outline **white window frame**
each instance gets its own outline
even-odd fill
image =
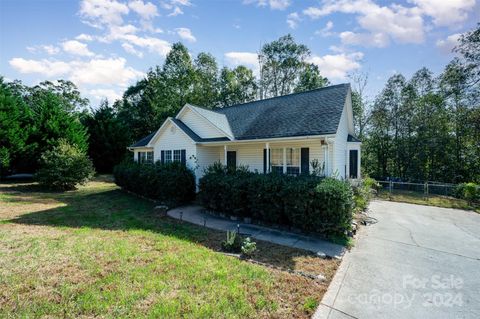
[[[173,150],[172,153],[172,161],[174,162],[176,161],[181,162],[181,150]],[[176,158],[178,155],[178,159]]]
[[[290,175],[298,175],[300,174],[301,166],[301,149],[297,147],[292,147],[288,148],[284,148],[285,156],[285,162],[284,173],[288,175],[288,169],[291,168],[297,168],[297,172],[295,173],[290,173]],[[290,151],[292,155],[292,164],[289,164],[289,159],[287,155],[288,151]],[[294,157],[297,159],[298,163],[297,165],[293,165]],[[298,152],[298,154],[294,154],[297,156],[294,156],[293,152]]]
[[[148,163],[153,163],[154,161],[154,152],[152,151],[147,151],[145,156],[145,162]]]
[[[292,167],[294,168],[298,168],[298,172],[290,175],[299,175],[301,170],[301,147],[285,147],[283,148],[270,148],[270,172],[274,172],[274,168],[281,167],[283,174],[287,174],[288,168]],[[287,161],[287,150],[298,152],[298,165],[288,164]],[[280,160],[278,164],[277,162],[278,158],[274,158],[273,154],[275,154],[277,157],[280,156]],[[276,168],[275,171],[279,171]]]
[[[165,150],[164,153],[164,163],[171,163],[173,160],[173,151],[171,150]]]

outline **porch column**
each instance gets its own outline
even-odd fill
[[[324,144],[326,145],[322,145],[324,158],[324,174],[326,177],[328,170],[328,144]]]
[[[270,171],[270,149],[268,141],[266,144],[266,165],[267,163],[266,172],[269,173]]]
[[[224,165],[227,166],[227,145],[224,145]]]

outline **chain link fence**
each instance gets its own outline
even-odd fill
[[[421,183],[404,182],[392,181],[378,181],[382,188],[382,190],[387,191],[392,194],[398,192],[412,192],[425,195],[423,197],[427,197],[430,195],[435,195],[454,196],[457,185],[455,184],[445,184],[431,182]]]

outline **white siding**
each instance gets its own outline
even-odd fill
[[[228,145],[228,151],[237,151],[237,166],[240,165],[248,166],[250,171],[256,171],[263,174],[263,151],[266,147],[266,143],[260,143],[256,144],[246,144]],[[293,147],[300,148],[309,148],[309,157],[310,165],[312,160],[317,159],[322,164],[324,161],[324,156],[320,139],[289,142],[270,142],[270,149],[275,148]],[[219,151],[220,163],[225,164],[224,150],[222,146]],[[310,166],[310,172],[312,169],[311,164]]]
[[[232,137],[234,137],[227,119],[225,115],[198,107],[190,105],[191,106],[188,106],[192,108],[205,117],[218,128]]]
[[[198,145],[197,148],[197,169],[196,171],[197,183],[199,178],[203,176],[204,171],[207,167],[215,162],[220,161],[220,150],[223,151],[223,146],[211,147]]]
[[[194,113],[191,109],[187,109],[182,115],[179,119],[189,127],[193,131],[202,138],[206,138],[223,137],[226,135],[222,132],[211,123],[201,116]]]
[[[347,151],[348,126],[346,107],[344,107],[339,124],[335,138],[333,149],[333,174],[338,174],[338,177],[345,178]]]
[[[189,168],[195,169],[196,146],[193,142],[185,133],[170,122],[168,122],[165,126],[162,132],[155,142],[154,147],[154,161],[161,160],[161,150],[171,150],[186,149],[186,163]]]
[[[133,152],[134,160],[134,161],[138,161],[138,153],[141,152],[149,152],[153,151],[153,148],[135,148]],[[154,155],[155,157],[155,154]]]

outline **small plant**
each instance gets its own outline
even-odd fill
[[[256,250],[256,243],[252,241],[251,240],[248,236],[243,242],[241,247],[241,251],[244,256],[247,257],[251,257]]]
[[[318,301],[311,297],[308,297],[305,301],[303,306],[304,310],[308,313],[312,313],[314,312],[318,305]]]
[[[226,238],[226,240],[222,242],[221,246],[223,250],[229,252],[233,253],[237,253],[241,251],[242,245],[241,239],[240,236],[238,236],[236,231],[227,231]]]
[[[321,163],[320,162],[318,159],[313,159],[310,164],[312,167],[312,174],[316,176],[323,177],[325,176],[325,162]]]

